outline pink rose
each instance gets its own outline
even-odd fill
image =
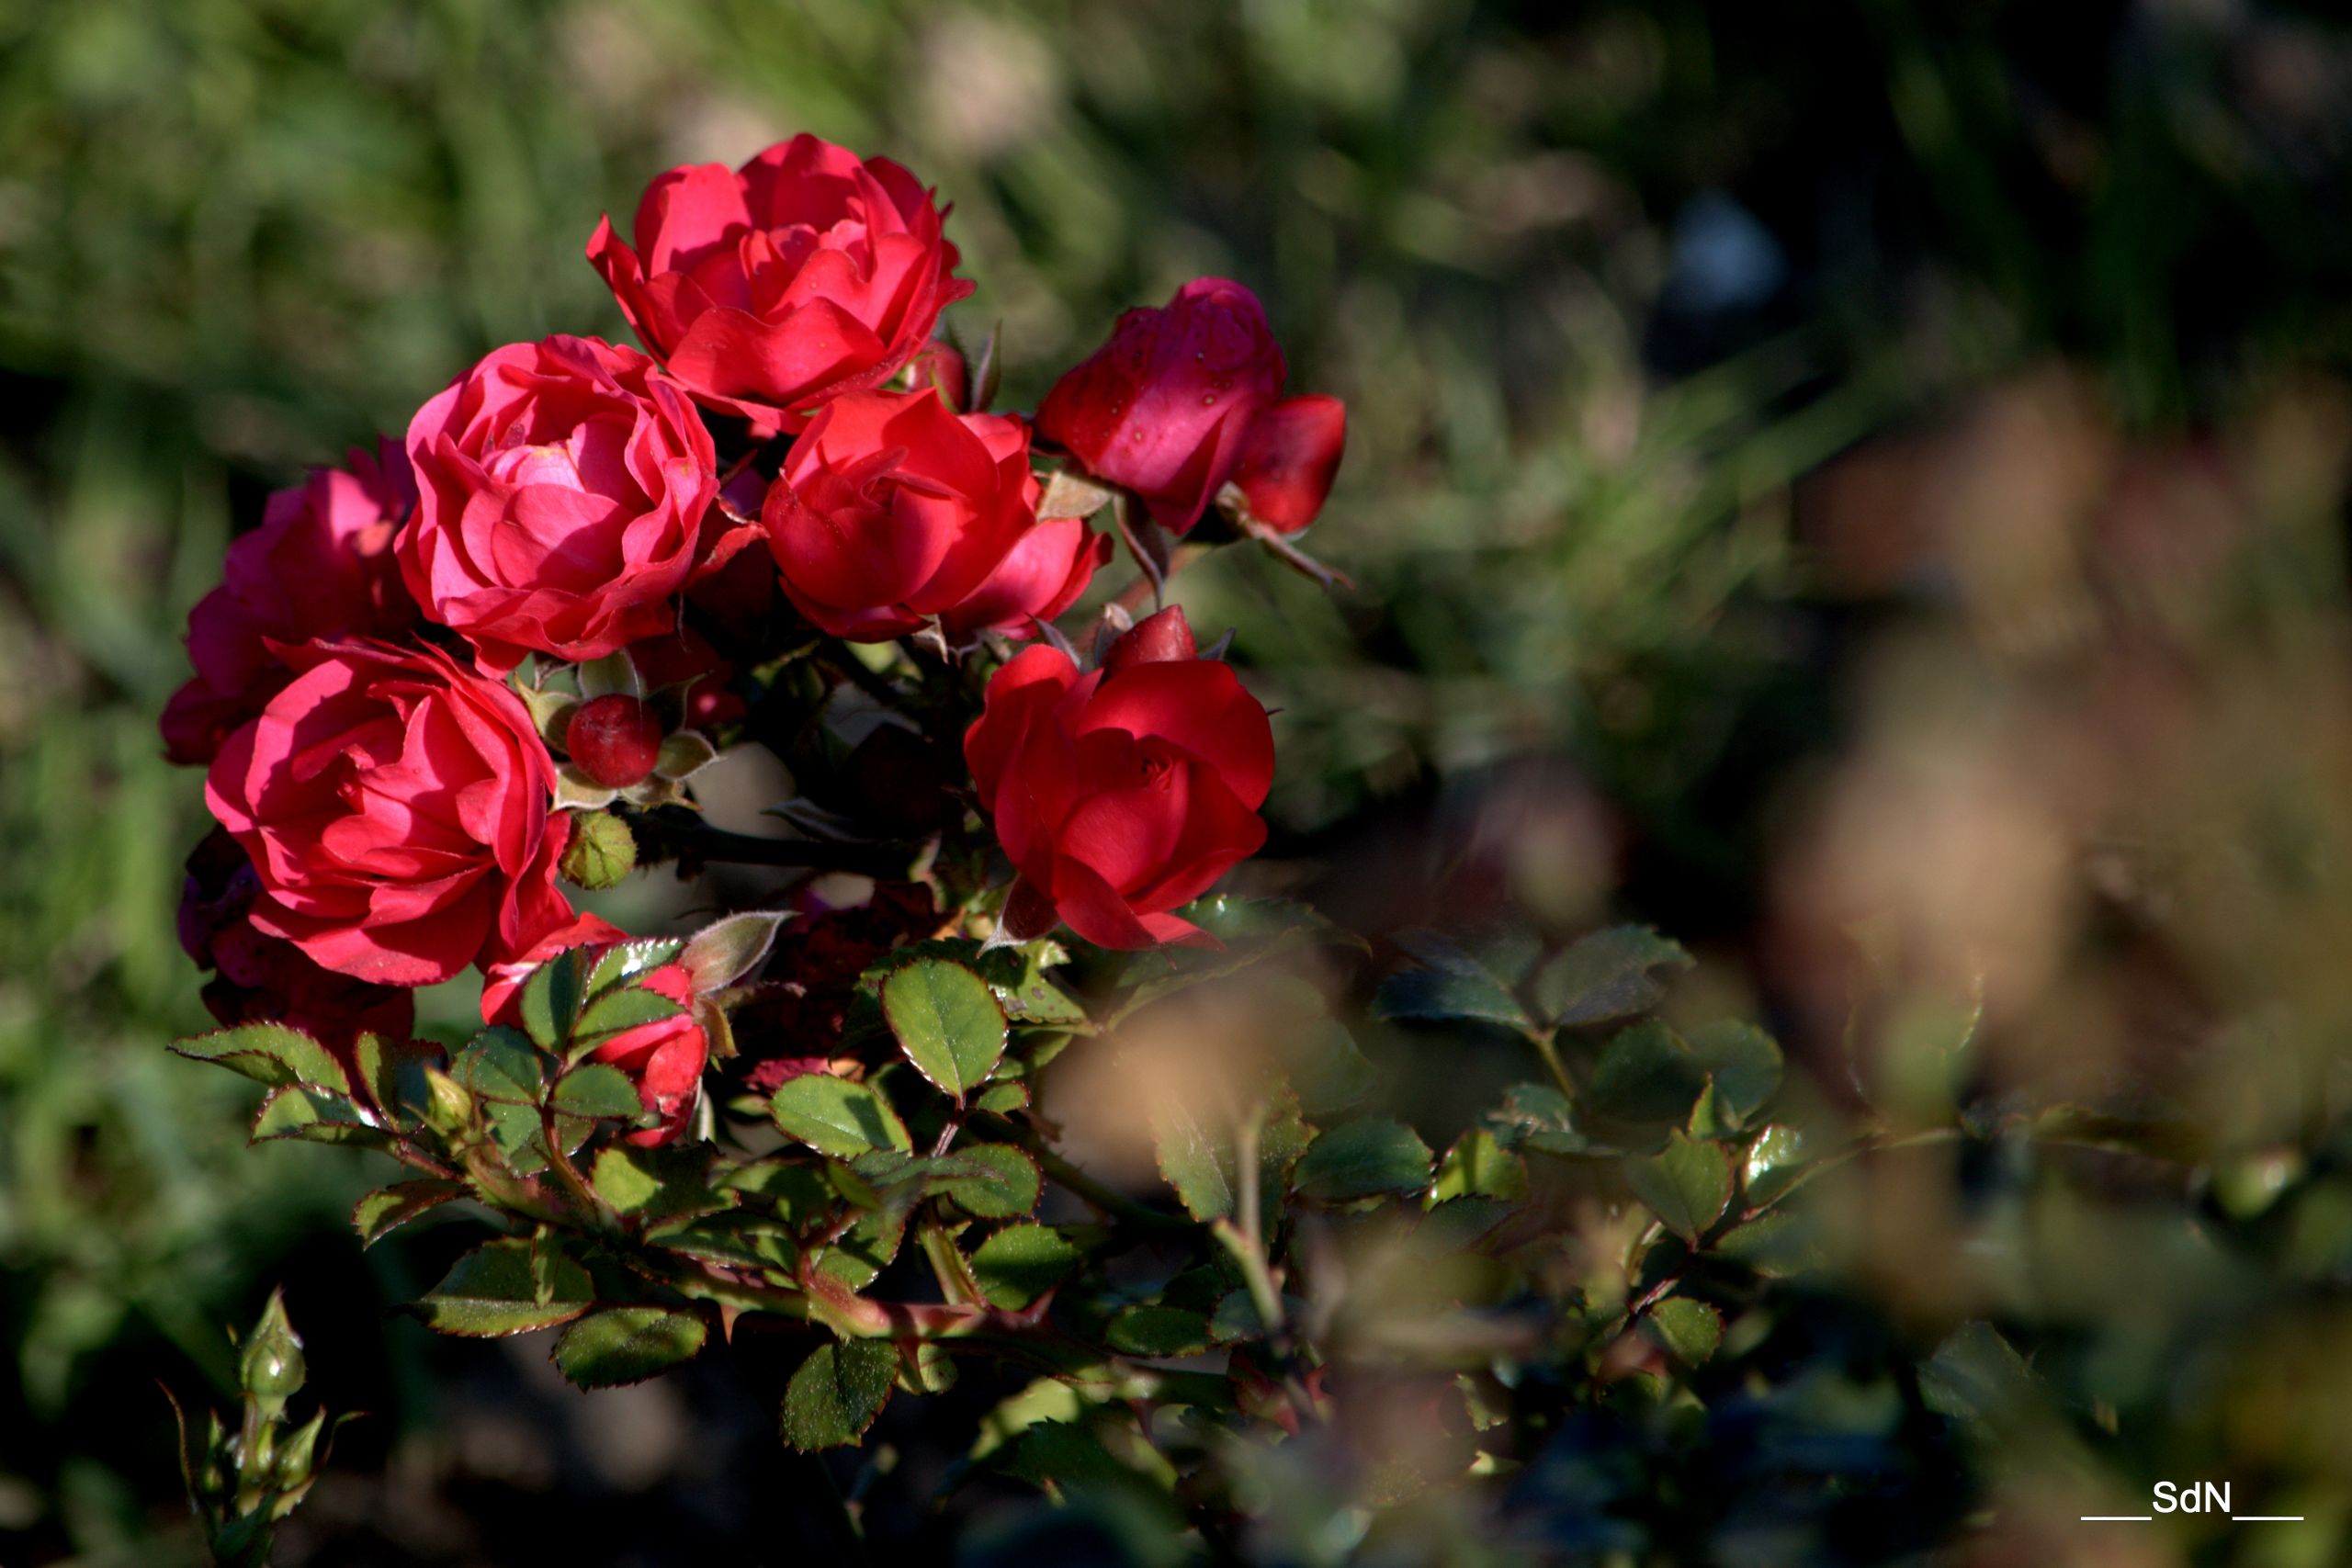
[[[1020,877],[1007,916],[1015,926],[1029,926],[1025,914],[1048,910],[1080,936],[1105,947],[1129,949],[1209,939],[1170,910],[1202,895],[1229,868],[1261,847],[1266,830],[1256,812],[1267,795],[1274,766],[1267,712],[1221,660],[1199,658],[1182,610],[1172,606],[1139,623],[1112,646],[1099,669],[1082,674],[1067,655],[1050,647],[1031,647],[993,674],[985,692],[983,715],[966,731],[965,749],[979,798]]]
[[[347,454],[347,469],[318,468],[303,485],[270,495],[259,527],[233,541],[228,548],[223,582],[197,604],[189,617],[187,642],[196,675],[173,694],[160,726],[173,762],[208,764],[230,732],[251,718],[292,678],[299,646],[321,637],[399,637],[415,619],[416,608],[401,579],[391,548],[395,531],[415,503],[415,489],[405,453],[387,439],[379,459],[357,448]]]
[[[377,984],[412,987],[447,980],[471,964],[526,951],[574,919],[553,878],[571,822],[549,811],[556,770],[519,697],[435,649],[347,643],[316,648],[318,659],[225,742],[208,776],[207,805],[250,857],[261,888],[247,915],[254,931],[290,942],[324,968]]]
[[[1286,367],[1258,299],[1246,287],[1229,280],[1206,276],[1183,285],[1164,308],[1129,310],[1120,317],[1107,344],[1057,381],[1036,413],[1038,434],[1065,447],[1095,477],[1136,493],[1159,523],[1180,534],[1193,527],[1232,470],[1251,422],[1281,392]]]
[[[1346,409],[1339,399],[1319,393],[1283,398],[1261,412],[1251,424],[1229,480],[1240,491],[1251,516],[1281,535],[1299,532],[1314,523],[1327,498],[1345,447]]]
[[[649,186],[635,218],[635,250],[617,240],[608,216],[601,221],[586,251],[642,343],[708,407],[790,430],[831,398],[880,386],[923,347],[942,309],[972,290],[952,275],[960,256],[943,233],[944,212],[915,177],[888,159],[867,159],[806,134],[768,148],[734,173],[717,164],[673,168]]]
[[[927,387],[909,393],[854,393],[827,405],[797,439],[763,507],[763,519],[786,592],[807,619],[834,636],[875,642],[913,631],[935,616],[950,639],[962,640],[990,626],[1025,637],[1031,615],[1050,618],[1077,598],[1107,552],[1075,518],[1067,527],[1037,523],[1038,484],[1029,468],[1029,434],[1019,420],[987,414],[957,415]]]
[[[593,660],[673,626],[673,600],[705,555],[704,529],[722,522],[710,505],[718,489],[713,444],[684,391],[638,352],[594,339],[560,336],[498,348],[417,412],[406,438],[420,492],[414,519],[399,542],[400,565],[411,591],[434,619],[469,638],[487,669],[510,670],[531,649],[572,660]]]

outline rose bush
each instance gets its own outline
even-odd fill
[[[1262,846],[1266,828],[1256,813],[1272,782],[1273,745],[1267,713],[1222,660],[1200,658],[1183,612],[1171,606],[1137,625],[1112,644],[1099,669],[1082,672],[1068,655],[1049,646],[1026,649],[991,678],[983,714],[967,730],[965,746],[978,797],[1020,875],[1011,907],[1050,911],[1081,937],[1114,949],[1203,940],[1197,927],[1170,911],[1204,893],[1225,872]]]
[[[953,641],[990,627],[1025,637],[1030,617],[1052,618],[1076,600],[1110,548],[1073,518],[1042,525],[1035,514],[1040,487],[1030,468],[1028,430],[1020,421],[989,414],[957,415],[928,387],[909,393],[854,393],[826,406],[796,442],[763,506],[762,518],[786,595],[808,619],[831,635],[874,642],[906,634],[935,618]]]
[[[318,647],[315,661],[226,741],[209,773],[206,794],[210,811],[249,855],[261,889],[246,916],[257,931],[289,942],[327,970],[378,984],[413,987],[444,981],[485,956],[526,951],[572,918],[553,877],[571,824],[550,810],[555,768],[522,702],[508,688],[467,670],[441,649],[347,643]]]
[[[600,222],[587,250],[637,335],[707,407],[789,429],[835,396],[880,386],[924,346],[942,309],[969,293],[972,286],[953,276],[959,253],[944,236],[944,213],[913,175],[887,159],[867,159],[806,134],[766,149],[734,172],[716,164],[670,169],[647,187],[634,221],[635,249],[617,238],[608,217]]]
[[[169,756],[176,763],[207,764],[231,732],[252,717],[295,673],[288,657],[314,637],[396,637],[415,621],[416,608],[401,579],[392,550],[394,532],[416,502],[415,488],[405,454],[388,440],[377,456],[353,449],[344,469],[318,468],[303,485],[270,496],[258,528],[231,543],[222,583],[203,597],[190,614],[187,644],[197,673],[172,696],[160,721]]]
[[[718,486],[711,437],[681,389],[637,351],[580,337],[559,336],[498,348],[418,411],[406,437],[420,491],[413,524],[400,536],[399,558],[408,588],[435,621],[466,637],[488,669],[510,669],[530,649],[575,660],[594,659],[673,626],[672,600],[707,551],[703,533]]]

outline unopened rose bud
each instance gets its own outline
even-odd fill
[[[616,692],[582,704],[568,722],[565,747],[574,763],[598,784],[609,789],[625,789],[644,781],[655,768],[664,733],[659,716],[639,698]]]
[[[244,1343],[240,1362],[240,1381],[243,1389],[260,1401],[281,1404],[303,1386],[307,1373],[300,1338],[291,1328],[279,1293],[274,1292],[260,1319]]]
[[[1282,535],[1298,532],[1315,521],[1329,493],[1344,449],[1346,428],[1345,406],[1335,397],[1315,394],[1284,398],[1261,412],[1252,422],[1230,479],[1244,498],[1250,515]]]
[[[631,831],[622,820],[607,812],[577,812],[571,836],[558,866],[563,878],[588,891],[602,891],[618,885],[635,868],[638,850]]]

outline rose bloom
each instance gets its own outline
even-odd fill
[[[230,732],[253,717],[294,675],[285,652],[317,637],[397,637],[413,623],[417,611],[400,576],[391,548],[395,531],[415,502],[415,490],[406,456],[388,439],[377,457],[354,448],[344,469],[316,468],[303,485],[270,495],[259,527],[235,539],[228,547],[223,582],[198,601],[189,616],[187,642],[196,674],[169,699],[160,724],[171,761],[208,764]]]
[[[777,428],[794,429],[820,405],[844,393],[880,386],[924,347],[942,308],[969,294],[973,286],[952,276],[960,255],[942,233],[944,213],[913,175],[885,158],[863,160],[846,150],[805,134],[769,148],[732,173],[718,164],[674,168],[651,182],[635,216],[635,249],[616,239],[609,216],[601,221],[586,250],[641,342],[707,406]]]
[[[498,348],[417,412],[406,437],[420,491],[416,514],[397,546],[404,581],[434,619],[468,637],[488,669],[509,670],[531,649],[575,661],[594,659],[673,626],[673,598],[695,570],[718,486],[713,445],[688,397],[641,354],[594,339],[562,336]]]
[[[1093,476],[1136,493],[1158,522],[1180,534],[1193,527],[1232,471],[1254,416],[1279,395],[1287,372],[1257,297],[1238,282],[1207,276],[1184,284],[1165,307],[1131,309],[1120,317],[1107,344],[1057,381],[1035,414],[1038,433],[1069,450]]]
[[[1141,948],[1159,942],[1211,940],[1169,910],[1199,897],[1230,867],[1262,846],[1266,829],[1255,812],[1270,788],[1274,755],[1268,715],[1225,662],[1199,658],[1182,611],[1170,606],[1135,626],[1112,646],[1098,670],[1082,674],[1066,654],[1047,646],[1030,647],[996,673],[986,689],[983,714],[967,731],[965,749],[980,799],[1020,876],[1007,919],[1025,927],[1025,913],[1047,906],[1080,936],[1108,948]]]
[[[188,858],[176,928],[182,947],[199,967],[218,970],[202,989],[202,999],[216,1020],[225,1026],[273,1021],[300,1030],[339,1051],[362,1032],[405,1039],[414,1025],[413,994],[403,988],[374,985],[324,969],[287,941],[256,931],[248,916],[262,886],[243,850],[222,829],[215,828]]]
[[[707,1039],[693,1010],[694,998],[691,976],[674,961],[643,973],[636,983],[686,1008],[684,1012],[625,1029],[596,1047],[588,1058],[616,1066],[633,1080],[647,1111],[662,1117],[660,1125],[629,1133],[627,1141],[642,1147],[671,1143],[684,1132],[694,1112],[708,1055]],[[623,936],[616,929],[593,916],[584,918],[565,935],[542,943],[533,961],[498,965],[492,972],[481,1000],[484,1022],[521,1027],[521,990],[537,963],[580,942],[572,938],[589,937],[585,957],[590,969]]]
[[[1029,432],[1019,420],[989,414],[957,415],[929,388],[906,393],[854,393],[827,405],[797,440],[763,506],[763,520],[784,588],[804,616],[831,636],[875,642],[916,630],[934,615],[950,639],[962,640],[989,626],[1025,637],[1031,615],[1050,619],[1079,597],[1109,548],[1107,537],[1091,536],[1078,518],[1041,524],[1035,515],[1040,488],[1029,467]]]
[[[1320,393],[1283,398],[1258,413],[1247,434],[1229,480],[1242,494],[1251,517],[1284,536],[1303,530],[1314,522],[1326,501],[1345,447],[1346,411],[1340,400]]]
[[[571,829],[569,818],[549,815],[556,770],[519,697],[436,649],[350,643],[315,648],[318,659],[224,744],[208,776],[207,805],[250,857],[262,888],[247,916],[255,931],[291,942],[324,968],[378,984],[412,987],[446,981],[474,962],[527,950],[573,918],[553,878]]]

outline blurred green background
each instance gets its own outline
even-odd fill
[[[1975,974],[1998,1088],[2123,1073],[2178,1099],[2222,1153],[2196,1177],[2279,1229],[2215,1275],[2099,1230],[2081,1255],[2153,1271],[2063,1299],[2003,1295],[1958,1261],[1985,1242],[1983,1172],[1938,1170],[1856,1272],[1926,1321],[1948,1293],[2066,1328],[2079,1369],[2048,1429],[2123,1432],[2126,1494],[2172,1465],[2254,1451],[2344,1519],[2343,1422],[2274,1359],[2210,1377],[2263,1392],[2253,1414],[2164,1381],[2182,1344],[2351,1343],[2352,1187],[2341,1181],[2346,886],[2344,487],[2352,369],[2352,38],[2328,8],[2211,0],[1561,6],[1498,0],[1035,0],[1022,5],[616,0],[0,0],[0,1561],[167,1562],[185,1547],[157,1375],[198,1393],[274,1280],[336,1325],[311,1337],[329,1394],[379,1412],[349,1446],[365,1476],[313,1510],[389,1544],[366,1561],[518,1562],[466,1497],[672,1497],[636,1527],[590,1509],[616,1561],[672,1562],[684,1461],[616,1450],[565,1405],[514,1417],[515,1371],[345,1308],[414,1292],[433,1241],[360,1257],[345,1220],[363,1173],[315,1149],[242,1150],[242,1085],[164,1056],[161,1043],[204,1021],[171,925],[201,782],[160,762],[153,718],[184,671],[181,623],[265,492],[386,430],[490,345],[559,330],[624,334],[582,245],[670,164],[741,158],[798,129],[900,160],[943,191],[977,296],[954,313],[968,337],[1003,322],[1009,406],[1025,407],[1129,305],[1205,271],[1242,277],[1267,300],[1299,387],[1339,392],[1351,410],[1349,461],[1311,548],[1360,582],[1336,600],[1237,549],[1186,583],[1195,620],[1225,621],[1283,718],[1275,850],[1262,871],[1375,930],[1510,893],[1563,925],[1622,908],[1704,946],[1723,986],[1770,1009],[1799,1055],[1834,1056],[1851,992],[1832,936],[1891,908],[1923,975]],[[2059,1561],[2063,1547],[2007,1537],[1984,1562]]]

